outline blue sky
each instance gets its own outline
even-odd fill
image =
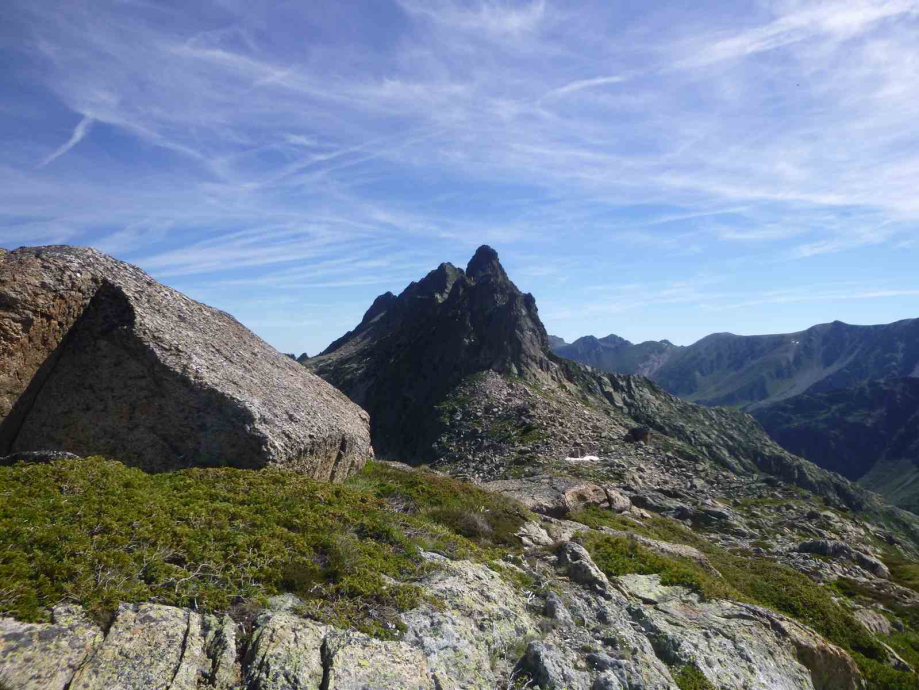
[[[762,333],[794,331],[819,322],[882,323],[919,314],[919,0],[815,2],[673,2],[438,0],[148,2],[144,0],[6,1],[0,35],[0,246],[64,243],[92,245],[142,267],[161,281],[231,313],[281,350],[313,354],[358,322],[375,295],[404,287],[444,260],[463,266],[480,243],[494,245],[519,288],[534,293],[548,331],[568,338],[615,333],[635,341],[666,338],[685,345],[711,332]]]

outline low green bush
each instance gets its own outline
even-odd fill
[[[700,670],[695,665],[685,665],[678,670],[674,675],[674,680],[680,690],[715,690],[715,686],[711,684]]]
[[[614,577],[627,574],[656,574],[660,576],[661,584],[669,586],[682,586],[694,591],[706,598],[736,598],[736,593],[722,581],[708,573],[696,564],[688,559],[660,555],[643,546],[633,539],[597,533],[590,533],[583,538],[584,545],[599,568],[609,577]]]
[[[591,506],[573,514],[569,519],[596,529],[603,527],[629,532],[657,540],[692,546],[700,551],[707,552],[717,549],[708,540],[677,520],[656,515],[638,521],[607,509]]]
[[[100,623],[109,619],[119,602],[150,601],[211,611],[229,611],[280,592],[293,592],[306,601],[306,610],[316,617],[384,636],[394,632],[396,615],[421,601],[420,589],[412,584],[427,569],[421,550],[487,561],[507,552],[512,534],[529,515],[517,504],[464,483],[430,473],[408,472],[373,463],[346,485],[332,485],[280,470],[193,469],[152,475],[99,457],[0,467],[0,614],[30,621],[45,620],[51,607],[62,602],[80,603]]]

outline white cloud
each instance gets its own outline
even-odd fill
[[[84,116],[76,126],[69,140],[45,158],[39,163],[39,167],[44,167],[69,151],[81,141],[83,140],[88,133],[93,123],[93,117]]]
[[[399,4],[407,11],[413,14],[422,15],[438,23],[453,29],[476,32],[480,31],[496,35],[515,35],[533,31],[538,27],[544,18],[546,10],[546,0],[534,0],[520,4],[516,4],[502,0],[480,0],[471,7],[463,7],[449,0],[439,0],[418,2],[414,0],[399,0]]]
[[[614,84],[619,84],[627,81],[627,77],[623,76],[606,76],[587,79],[583,79],[570,82],[561,87],[554,89],[546,94],[543,98],[550,98],[559,97],[587,89]]]

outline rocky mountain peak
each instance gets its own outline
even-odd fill
[[[483,245],[479,247],[467,266],[466,273],[467,277],[473,280],[477,280],[484,276],[491,276],[504,281],[509,281],[508,277],[501,264],[497,253],[494,249],[487,245]]]
[[[430,445],[428,422],[432,408],[442,395],[465,376],[487,370],[527,378],[550,377],[549,342],[532,295],[523,294],[506,275],[493,248],[481,246],[471,259],[465,272],[445,262],[417,282],[412,283],[396,297],[384,295],[376,299],[360,324],[308,363],[308,367],[335,385],[372,414],[376,449],[385,455],[416,456]]]
[[[612,347],[627,347],[632,345],[632,343],[626,339],[614,334],[611,334],[607,336],[599,339],[600,342]]]

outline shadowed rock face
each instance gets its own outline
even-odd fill
[[[548,337],[539,317],[533,296],[521,293],[508,278],[494,250],[484,245],[476,252],[465,272],[445,262],[419,282],[410,284],[397,298],[389,292],[377,298],[357,327],[332,344],[321,355],[306,362],[307,366],[343,391],[371,414],[375,450],[384,456],[412,461],[424,459],[439,428],[433,421],[433,406],[465,376],[488,369],[515,376],[549,376]]]
[[[19,249],[0,258],[0,412],[4,417],[0,430],[0,453],[62,449],[83,455],[102,454],[154,471],[201,465],[225,465],[247,468],[280,465],[322,479],[341,480],[361,467],[370,453],[367,415],[336,390],[272,348],[224,312],[206,306],[156,282],[140,270],[88,248],[48,247]]]

